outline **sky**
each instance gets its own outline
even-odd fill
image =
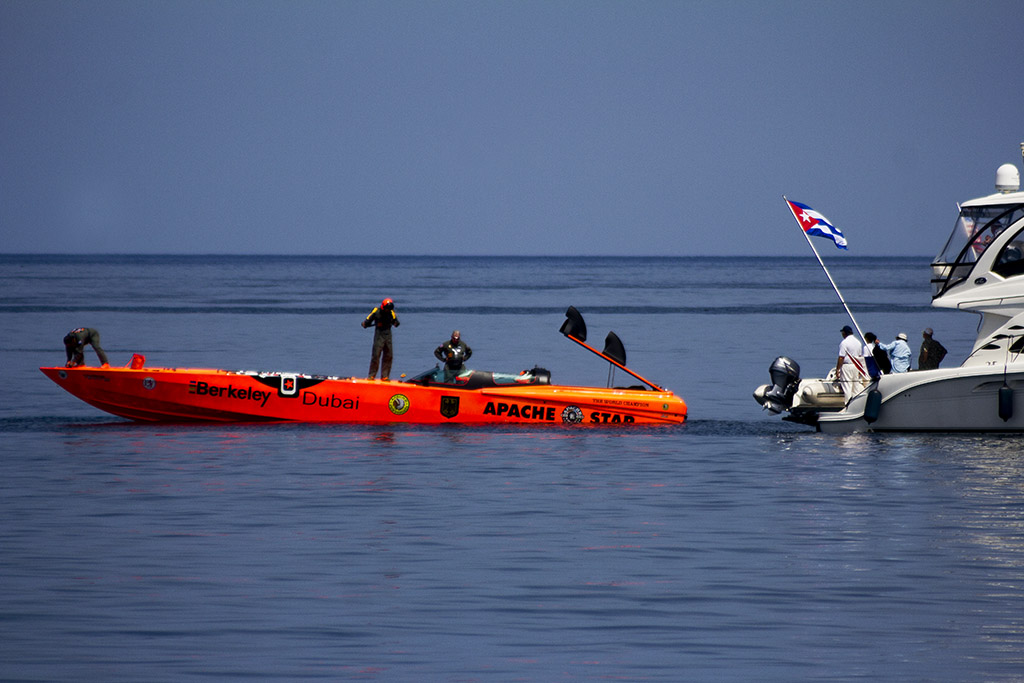
[[[1020,161],[1024,138],[1024,15],[1019,1],[622,1],[154,0],[145,2],[0,0],[0,253],[564,255],[806,255],[807,245],[781,197],[811,205],[846,234],[850,255],[935,256],[953,228],[957,202],[993,193],[996,167]]]

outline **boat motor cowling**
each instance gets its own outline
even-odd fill
[[[787,357],[779,357],[774,360],[769,369],[771,385],[762,388],[755,394],[755,398],[765,408],[775,413],[779,413],[790,408],[800,380],[800,369],[798,363]]]

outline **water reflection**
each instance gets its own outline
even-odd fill
[[[390,444],[394,444],[396,440],[394,431],[384,431],[378,433],[372,437],[375,442],[380,443]]]
[[[788,521],[792,546],[811,544],[815,551],[806,556],[839,587],[847,582],[875,584],[869,594],[883,594],[903,586],[888,599],[903,610],[952,611],[959,616],[935,626],[940,635],[963,637],[975,631],[993,650],[987,654],[1000,670],[1021,663],[1024,649],[1024,462],[1018,436],[935,434],[860,434],[840,436],[808,434],[765,438],[765,449],[779,473],[774,482],[801,519]]]

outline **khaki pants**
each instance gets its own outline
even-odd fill
[[[841,368],[841,374],[840,381],[844,396],[847,403],[855,395],[859,393],[863,388],[863,382],[864,376],[858,368],[852,362],[844,362]]]
[[[373,379],[377,373],[378,365],[380,366],[382,380],[389,380],[393,357],[391,329],[375,329],[371,360],[369,370],[369,378]]]

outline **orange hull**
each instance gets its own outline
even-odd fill
[[[213,369],[185,368],[146,368],[44,367],[39,370],[71,394],[104,411],[133,420],[161,422],[207,421],[212,422],[291,421],[308,422],[447,424],[503,424],[660,425],[684,423],[687,411],[685,402],[670,391],[578,387],[543,384],[485,386],[472,388],[423,382],[382,381],[276,373],[244,373]]]

